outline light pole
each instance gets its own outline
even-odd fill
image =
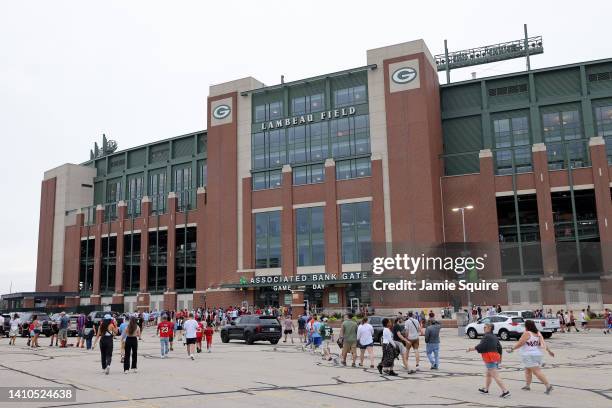
[[[471,210],[475,207],[474,206],[470,204],[465,206],[452,208],[453,213],[454,212],[461,212],[463,237],[464,249],[465,251],[465,245],[467,241],[466,231],[465,224],[465,210]],[[471,317],[471,306],[472,308],[471,299],[471,295],[469,290],[467,293],[468,308],[468,312],[469,314],[468,318]]]

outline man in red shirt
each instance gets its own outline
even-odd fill
[[[174,324],[168,320],[168,316],[164,315],[161,322],[158,325],[157,330],[157,334],[160,338],[161,352],[161,359],[165,359],[169,351],[169,341],[171,337],[172,339],[173,333]]]
[[[203,324],[200,318],[199,318],[195,320],[199,323],[196,329],[196,351],[197,353],[201,353],[202,349],[203,329]]]

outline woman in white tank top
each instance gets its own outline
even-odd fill
[[[520,348],[520,352],[523,365],[525,369],[525,375],[526,385],[521,389],[529,392],[532,379],[534,375],[546,386],[545,394],[549,394],[553,388],[544,375],[541,370],[543,354],[543,350],[547,350],[550,355],[554,357],[554,353],[548,349],[543,337],[532,320],[525,320],[525,331],[517,343],[507,351],[510,353]]]

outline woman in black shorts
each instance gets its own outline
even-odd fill
[[[294,326],[291,315],[287,314],[283,322],[284,333],[284,337],[285,337],[283,342],[287,342],[287,336],[289,335],[291,338],[291,342],[294,343],[293,334],[292,336]]]

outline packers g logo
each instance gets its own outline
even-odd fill
[[[219,119],[220,120],[225,118],[228,117],[231,112],[231,108],[227,105],[223,104],[218,106],[213,110],[212,114],[215,119]]]
[[[417,73],[415,69],[410,67],[404,67],[396,70],[392,75],[392,79],[394,83],[400,84],[404,84],[408,83],[412,81],[417,77]]]

